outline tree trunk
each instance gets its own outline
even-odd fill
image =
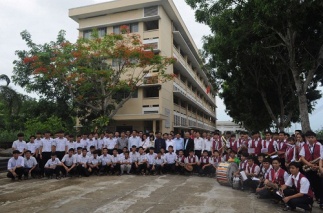
[[[307,131],[311,130],[309,118],[309,114],[308,110],[307,99],[306,94],[302,93],[298,95],[299,108],[300,114],[301,123],[302,129],[303,132],[307,132]]]

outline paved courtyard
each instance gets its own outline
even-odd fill
[[[172,175],[154,176],[106,176],[83,178],[73,178],[57,180],[55,179],[32,180],[17,182],[11,182],[3,172],[0,176],[0,212],[8,213],[11,212],[19,213],[44,212],[61,212],[66,213],[70,212],[85,213],[108,213],[127,212],[132,213],[151,212],[155,213],[162,212],[192,212],[206,213],[221,212],[230,213],[239,212],[243,213],[260,212],[266,213],[283,212],[279,207],[274,206],[268,201],[259,200],[251,193],[233,190],[229,187],[220,186],[214,178],[202,178],[194,176],[188,177]],[[313,212],[321,212],[316,205]]]

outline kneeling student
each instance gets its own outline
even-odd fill
[[[179,153],[177,157],[175,166],[176,168],[176,172],[182,175],[185,174],[185,159],[184,152],[183,150],[179,150],[178,153]]]
[[[75,155],[74,154],[74,149],[72,148],[70,148],[68,152],[68,154],[64,155],[64,156],[61,162],[61,171],[64,177],[69,176],[75,175],[76,171],[76,166],[77,160]]]
[[[84,148],[82,150],[82,155],[78,157],[77,161],[78,165],[77,168],[79,176],[83,176],[82,175],[86,177],[89,177],[90,173],[89,175],[88,167],[89,157],[87,155],[87,150],[88,149]]]
[[[54,174],[56,175],[56,179],[60,179],[60,168],[61,162],[57,157],[55,152],[51,153],[51,159],[48,160],[44,167],[45,170],[45,174],[48,178],[52,178]]]
[[[147,169],[149,174],[152,175],[155,171],[155,169],[153,165],[154,165],[154,162],[157,155],[158,154],[154,153],[154,147],[150,147],[149,149],[149,153],[147,155],[146,153],[147,161]]]
[[[26,179],[30,178],[28,177],[30,176],[34,178],[38,175],[39,175],[39,167],[36,158],[32,156],[30,149],[25,152],[24,165],[24,178]]]
[[[304,209],[306,213],[307,212],[311,212],[313,203],[313,192],[310,186],[310,184],[307,178],[299,171],[301,167],[301,165],[297,162],[291,162],[289,165],[289,169],[291,174],[285,184],[280,187],[283,192],[284,197],[283,200],[287,205],[284,209],[285,211],[290,210],[295,210],[297,206],[298,207]],[[291,190],[286,188],[289,187],[294,187],[295,190]]]
[[[251,192],[256,192],[256,189],[258,184],[254,181],[253,182],[253,178],[257,178],[259,174],[260,170],[260,167],[256,164],[254,162],[254,158],[251,156],[248,157],[248,163],[245,172],[246,176],[248,177],[247,180],[243,181],[243,188],[251,189],[253,191]]]
[[[139,146],[139,153],[138,160],[136,163],[135,161],[136,173],[139,174],[145,175],[147,168],[147,159],[146,154],[141,146],[140,148]]]
[[[189,156],[187,158],[186,156],[185,163],[185,167],[186,171],[191,173],[192,172],[198,172],[198,166],[199,160],[198,156],[194,155],[194,150],[190,150],[189,152]]]
[[[111,166],[112,164],[111,155],[108,154],[108,150],[107,148],[103,148],[102,151],[102,155],[100,157],[100,163],[101,161],[100,170],[100,175],[107,175],[110,171]]]
[[[13,157],[10,158],[8,162],[8,166],[7,168],[8,170],[7,177],[13,179],[11,180],[15,180],[15,178],[18,178],[20,181],[24,172],[24,159],[21,155],[20,157],[20,151],[18,150],[14,150],[13,153]]]
[[[176,157],[177,157],[175,153],[173,151],[173,147],[171,144],[168,148],[168,153],[165,154],[165,162],[166,160],[165,168],[165,172],[172,173],[172,175],[175,171],[175,165]]]
[[[165,164],[165,160],[162,156],[162,152],[159,152],[158,151],[157,156],[154,161],[154,166],[153,164],[154,170],[155,170],[157,175],[161,175]]]
[[[113,152],[113,155],[111,157],[112,165],[111,163],[110,172],[111,170],[112,174],[115,174],[120,175],[121,173],[120,168],[121,170],[120,165],[120,159],[118,153],[118,149],[116,148],[114,148],[112,152]]]
[[[124,154],[124,156],[121,160],[121,166],[120,164],[121,170],[121,175],[125,174],[123,173],[126,172],[126,174],[130,174],[131,167],[132,163],[132,161],[129,155],[129,151],[126,151],[122,154]]]
[[[202,176],[211,175],[209,176],[214,176],[215,172],[213,165],[212,159],[208,156],[208,151],[206,150],[204,150],[202,155],[200,159],[199,166],[199,175]]]
[[[100,175],[99,174],[100,167],[99,169],[100,163],[100,158],[98,157],[98,153],[96,149],[92,154],[93,154],[92,158],[91,156],[88,163],[89,168],[88,170],[90,174]]]

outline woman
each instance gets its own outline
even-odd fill
[[[150,144],[150,138],[146,136],[148,135],[144,134],[143,134],[141,138],[141,147],[143,147],[144,151],[144,152],[148,153],[149,152]]]

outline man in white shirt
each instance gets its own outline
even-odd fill
[[[203,152],[205,149],[208,153],[209,158],[212,154],[212,150],[213,140],[211,137],[211,134],[209,133],[207,133],[207,135],[205,139],[204,140],[202,152]]]
[[[39,150],[40,156],[40,160],[41,160],[40,164],[41,176],[43,176],[44,172],[44,167],[47,162],[51,157],[52,150],[53,152],[54,150],[54,140],[50,137],[50,133],[51,132],[47,131],[44,133],[44,137],[41,141]]]
[[[173,149],[173,152],[177,153],[176,152],[176,148],[175,143],[173,139],[173,137],[170,133],[169,135],[168,133],[167,138],[165,142],[166,142],[166,149],[167,151],[169,146],[175,147]]]
[[[97,133],[96,132],[95,137],[97,141],[97,148],[99,156],[102,154],[102,151],[104,147],[104,135],[103,133],[99,135],[101,136],[99,138]]]
[[[68,138],[67,146],[67,150],[74,149],[72,150],[76,151],[77,147],[75,147],[74,135],[73,137],[73,135],[69,135]]]
[[[151,175],[153,174],[155,169],[154,166],[155,159],[157,155],[158,154],[154,153],[154,147],[150,147],[149,151],[150,152],[146,154],[147,160],[147,169],[149,174]]]
[[[61,169],[63,176],[71,176],[75,174],[76,174],[76,168],[77,158],[74,154],[74,149],[72,148],[70,148],[68,152],[68,154],[64,155],[64,156],[61,162],[62,162],[61,165],[62,166]]]
[[[17,135],[18,139],[17,140],[13,142],[12,147],[13,150],[17,150],[20,152],[20,156],[21,154],[22,156],[27,149],[25,148],[27,148],[26,143],[23,139],[24,138],[24,134],[22,133],[18,133]]]
[[[119,175],[121,174],[120,163],[120,159],[118,155],[118,150],[119,149],[115,148],[113,150],[113,155],[111,157],[112,164],[111,165],[111,169],[110,169],[112,174],[116,174]]]
[[[97,141],[94,137],[94,133],[90,133],[87,141],[87,147],[88,151],[90,151],[90,147],[93,146],[94,146],[96,150],[98,146]]]
[[[88,135],[84,133],[82,136],[81,140],[80,138],[80,143],[85,146],[82,148],[87,148],[88,142]],[[89,150],[89,147],[88,148]]]
[[[251,155],[249,158],[248,156],[248,163],[245,170],[245,173],[248,178],[248,179],[243,182],[243,191],[246,187],[246,189],[251,189],[254,193],[257,187],[257,185],[253,180],[253,178],[258,178],[258,176],[260,172],[260,167],[256,164],[254,163],[254,159]]]
[[[138,137],[137,136],[137,132],[138,131],[134,130],[131,137],[128,138],[128,145],[129,151],[131,147],[134,146],[139,147],[141,143],[141,139]]]
[[[165,172],[172,173],[172,175],[175,171],[175,165],[177,156],[176,155],[173,151],[173,146],[169,146],[168,149],[168,153],[165,154],[165,162],[166,160],[165,168]]]
[[[9,159],[7,168],[8,170],[7,177],[12,179],[14,182],[15,178],[18,178],[18,180],[21,180],[22,176],[24,172],[24,158],[21,156],[19,155],[21,154],[19,150],[14,150],[13,153],[13,157],[12,157]]]
[[[113,133],[111,131],[108,135],[108,138],[105,138],[104,143],[104,147],[108,149],[108,154],[112,155],[113,153],[114,148],[116,148],[116,141],[113,137]]]
[[[121,159],[121,175],[125,174],[123,173],[126,172],[129,176],[131,169],[132,161],[129,155],[129,151],[126,151],[124,154],[124,158]]]
[[[94,152],[93,150],[93,155],[94,156],[90,157],[88,165],[89,165],[89,170],[90,174],[93,174],[98,176],[99,174],[99,172],[100,168],[99,168],[101,161],[100,163],[100,158],[98,157],[98,153],[96,149]]]
[[[109,173],[110,171],[111,166],[112,164],[111,155],[108,154],[108,152],[107,148],[103,148],[102,151],[102,155],[100,157],[101,166],[100,164],[100,170],[99,174],[101,175],[105,175]]]
[[[36,142],[35,144],[35,136],[30,136],[30,142],[26,144],[27,151],[28,150],[30,151],[32,156],[37,158],[38,156],[39,150],[39,146]]]
[[[162,156],[162,152],[158,152],[154,162],[154,170],[155,170],[157,175],[161,175],[164,169],[164,166],[166,162],[164,158]]]
[[[78,173],[81,176],[82,175],[86,177],[89,177],[90,173],[89,175],[88,166],[89,158],[87,154],[87,150],[88,149],[84,148],[82,150],[82,155],[78,157],[77,161],[78,165],[77,167]]]
[[[61,160],[68,151],[67,146],[68,141],[64,136],[64,131],[59,131],[57,135],[59,136],[55,139],[55,149],[57,156],[58,159]]]
[[[30,178],[28,177],[30,176],[34,178],[38,175],[39,175],[39,167],[36,158],[32,156],[31,152],[32,151],[29,150],[25,151],[24,166],[24,178],[26,179]]]
[[[132,166],[131,173],[135,173],[136,171],[136,162],[138,162],[138,159],[140,155],[136,150],[137,150],[135,145],[134,144],[131,148],[131,151],[129,155],[132,161]]]
[[[76,141],[74,143],[74,149],[77,150],[80,146],[82,149],[86,147],[86,143],[85,145],[84,142],[82,139],[81,135],[79,135],[76,137]]]
[[[54,173],[56,175],[56,179],[60,179],[60,169],[61,161],[57,158],[56,153],[53,152],[51,155],[51,159],[48,160],[44,167],[45,171],[45,174],[48,179],[53,177]]]
[[[200,159],[202,152],[202,150],[204,146],[204,139],[200,137],[200,133],[198,132],[196,132],[196,137],[194,139],[194,145],[195,155],[197,155]]]
[[[141,174],[144,175],[146,174],[147,166],[147,159],[146,154],[141,146],[140,148],[139,146],[139,152],[138,161],[136,162],[135,163],[136,170],[137,174]]]

